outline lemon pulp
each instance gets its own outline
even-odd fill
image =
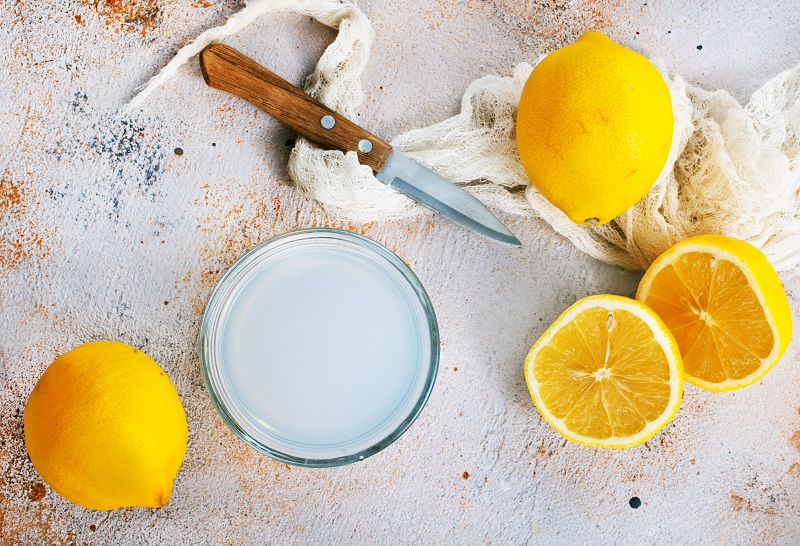
[[[662,319],[673,334],[681,351],[687,380],[707,390],[728,390],[748,385],[760,379],[778,360],[788,344],[791,333],[791,317],[787,299],[777,275],[764,255],[756,248],[743,241],[719,235],[700,235],[675,245],[655,261],[641,281],[637,298],[653,309]]]
[[[546,420],[567,438],[580,443],[605,447],[627,447],[644,441],[666,425],[678,409],[682,392],[681,361],[674,341],[663,323],[646,307],[632,300],[616,296],[594,296],[580,301],[564,312],[536,343],[526,359],[525,374],[534,402]]]

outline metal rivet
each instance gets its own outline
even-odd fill
[[[358,146],[359,151],[363,153],[369,153],[372,149],[373,147],[372,142],[366,139],[363,139],[359,141]]]
[[[333,128],[335,124],[335,120],[333,116],[329,115],[325,115],[321,120],[321,124],[323,128],[328,129],[329,129]]]

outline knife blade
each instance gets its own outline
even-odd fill
[[[389,144],[332,110],[248,57],[228,46],[221,44],[211,44],[200,53],[201,71],[207,86],[232,93],[252,103],[308,139],[326,148],[356,152],[360,163],[370,166],[379,181],[403,193],[415,201],[464,227],[490,238],[521,247],[521,243],[483,203],[460,187],[396,150]]]

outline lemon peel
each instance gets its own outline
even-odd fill
[[[537,64],[523,88],[517,116],[516,137],[522,163],[533,185],[552,203],[576,223],[594,225],[608,222],[634,204],[647,193],[663,169],[671,146],[674,122],[669,90],[662,76],[650,61],[638,53],[617,44],[599,32],[586,32],[579,40],[548,55]]]
[[[162,369],[148,355],[133,347],[116,341],[97,341],[84,344],[60,356],[48,367],[35,386],[26,404],[24,415],[25,442],[32,463],[47,484],[68,500],[89,508],[106,510],[129,506],[162,507],[170,500],[173,481],[185,456],[188,432],[185,413],[176,389]]]

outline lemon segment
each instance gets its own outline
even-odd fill
[[[536,65],[522,91],[517,115],[516,136],[522,164],[532,183],[545,197],[575,222],[581,224],[606,223],[631,206],[646,194],[664,167],[671,146],[674,120],[669,90],[662,76],[649,60],[640,54],[617,44],[599,32],[587,32],[577,41],[549,54]]]
[[[162,507],[170,500],[173,481],[185,456],[188,432],[185,413],[178,394],[169,378],[149,356],[134,347],[114,341],[97,341],[82,345],[60,356],[47,368],[30,395],[24,413],[25,442],[32,463],[47,484],[68,500],[89,508],[105,510],[128,506]]]
[[[525,378],[534,403],[545,420],[568,439],[585,445],[614,448],[631,447],[647,440],[664,427],[674,416],[680,404],[683,388],[681,359],[675,341],[663,323],[653,312],[634,300],[612,295],[585,297],[565,311],[536,342],[525,360]]]
[[[643,277],[637,292],[637,299],[652,308],[662,319],[674,335],[683,357],[686,380],[699,387],[713,391],[725,391],[747,386],[761,379],[778,361],[788,346],[792,327],[791,313],[786,295],[778,276],[766,257],[755,247],[741,240],[719,235],[700,235],[676,244],[655,260]]]

